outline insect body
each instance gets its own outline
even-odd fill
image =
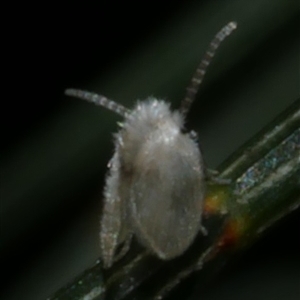
[[[171,259],[183,253],[192,243],[201,226],[202,207],[205,194],[205,170],[199,148],[192,134],[183,132],[185,117],[194,99],[210,61],[222,40],[236,28],[236,24],[232,22],[227,25],[216,35],[192,79],[179,111],[171,111],[168,103],[154,98],[149,98],[145,101],[137,103],[133,110],[129,110],[117,103],[99,95],[79,90],[70,89],[66,90],[66,94],[80,98],[108,108],[124,117],[124,121],[119,132],[115,136],[115,152],[109,164],[109,171],[104,192],[104,204],[101,221],[100,240],[102,258],[105,268],[110,267],[116,258],[116,250],[118,246],[124,244],[118,256],[124,255],[128,249],[133,234],[143,246],[162,259]]]

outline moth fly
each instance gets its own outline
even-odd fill
[[[73,89],[66,89],[65,94],[89,101],[106,108],[120,115],[124,118],[120,131],[114,135],[115,145],[115,152],[108,165],[109,169],[104,190],[104,202],[101,220],[100,237],[101,256],[105,268],[109,268],[117,258],[122,257],[128,250],[133,234],[142,245],[160,258],[166,260],[179,256],[191,245],[195,237],[201,228],[201,219],[206,187],[206,170],[204,166],[202,156],[196,141],[194,132],[184,133],[184,122],[213,56],[221,43],[236,27],[236,22],[230,22],[219,31],[211,42],[189,85],[185,96],[178,111],[171,111],[169,103],[151,97],[142,102],[138,102],[135,107],[131,110],[103,96],[85,91]],[[118,246],[122,246],[118,254],[115,253]]]

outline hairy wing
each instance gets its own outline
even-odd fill
[[[204,183],[201,163],[198,157],[183,154],[176,151],[170,151],[167,153],[159,153],[159,160],[154,156],[143,160],[142,168],[137,167],[134,171],[130,190],[129,213],[131,214],[132,226],[134,231],[141,243],[154,252],[162,259],[170,259],[179,255],[187,249],[194,239],[199,229],[200,225],[202,209],[202,204],[204,196]]]

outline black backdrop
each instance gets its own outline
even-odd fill
[[[238,21],[238,30],[224,42],[210,68],[189,117],[188,127],[197,130],[206,162],[210,168],[215,167],[240,145],[266,124],[299,96],[299,8],[296,1],[269,0],[237,1],[184,1],[167,5],[143,2],[134,5],[119,1],[88,2],[76,4],[28,4],[12,7],[6,27],[10,38],[3,44],[10,54],[1,58],[10,67],[6,75],[8,96],[2,100],[1,199],[1,259],[3,274],[1,299],[44,299],[87,267],[91,266],[99,255],[98,243],[99,209],[106,165],[113,151],[111,133],[117,130],[116,122],[121,119],[112,113],[82,101],[65,97],[62,92],[68,87],[83,88],[101,93],[130,107],[139,99],[152,95],[166,99],[176,108],[184,94],[186,85],[212,37],[223,25],[232,20]],[[299,212],[295,212],[272,230],[240,259],[238,264],[226,269],[205,294],[197,295],[197,285],[191,287],[190,299],[251,299],[297,299],[299,264]]]

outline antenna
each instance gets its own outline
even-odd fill
[[[86,91],[74,89],[68,89],[64,91],[66,95],[74,97],[88,101],[100,106],[102,106],[124,117],[125,119],[130,114],[130,110],[112,100],[110,100],[104,96],[93,93]]]
[[[190,109],[191,105],[194,101],[200,85],[206,73],[207,69],[213,58],[222,41],[228,36],[235,30],[237,26],[237,22],[230,22],[225,26],[218,32],[210,43],[208,48],[196,70],[188,86],[185,98],[182,100],[180,110],[183,116],[186,116]]]

